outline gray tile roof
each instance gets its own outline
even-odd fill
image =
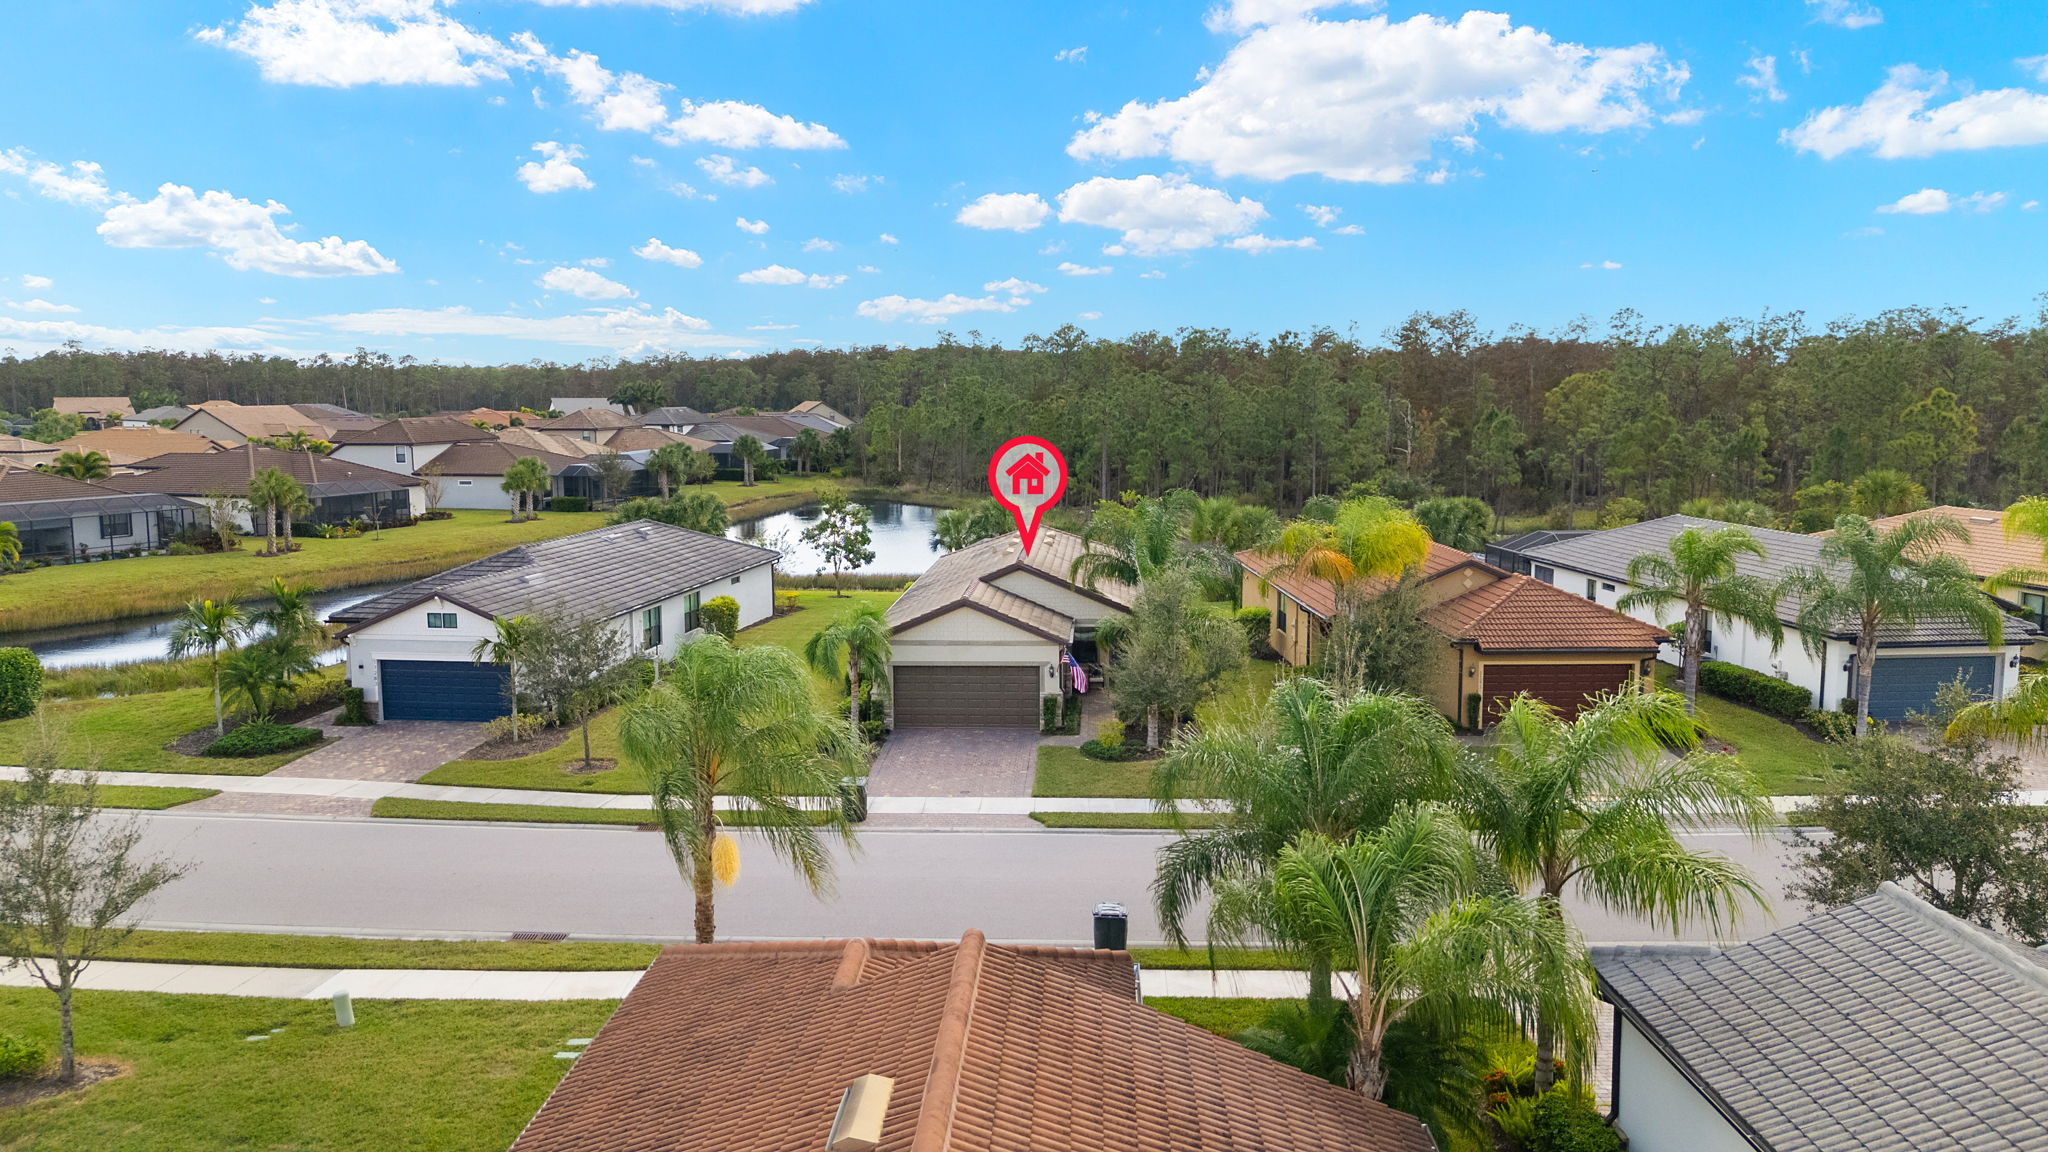
[[[506,617],[562,604],[578,611],[595,611],[610,618],[776,561],[774,550],[651,521],[642,520],[522,545],[410,584],[334,614],[330,619],[355,629],[438,595],[494,617]]]
[[[1644,1029],[1774,1152],[2004,1152],[2048,1150],[2048,956],[1947,915],[1890,883],[1871,896],[1724,951],[1675,945],[1593,950],[1601,980],[1627,1019]],[[1621,1123],[1628,1126],[1629,1068],[1621,1068]]]
[[[1730,526],[1724,522],[1680,515],[1675,515],[1520,548],[1516,551],[1542,563],[1565,567],[1610,581],[1625,582],[1629,561],[1642,554],[1666,552],[1671,540],[1688,528],[1712,529]],[[1766,557],[1738,556],[1737,570],[1775,584],[1797,569],[1820,565],[1823,538],[1779,530],[1752,527],[1748,529],[1765,548]],[[1925,620],[1911,628],[1887,627],[1880,632],[1881,645],[1982,645],[1982,636],[1962,619]],[[2023,644],[2036,634],[2023,620],[2008,617],[2004,637],[2007,644]],[[1780,602],[1780,617],[1788,626],[1796,621],[1798,605],[1788,598]],[[1834,634],[1841,639],[1854,638],[1853,626]]]

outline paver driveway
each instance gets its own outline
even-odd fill
[[[484,724],[467,722],[389,721],[366,727],[339,727],[332,724],[332,716],[322,716],[316,723],[334,742],[286,764],[270,774],[290,777],[413,782],[450,760],[458,758],[484,740]]]
[[[1040,735],[1033,729],[962,728],[904,728],[892,733],[870,770],[869,793],[875,796],[1030,796]]]

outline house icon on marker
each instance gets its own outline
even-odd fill
[[[1045,464],[1043,452],[1034,452],[1021,457],[1004,470],[1011,482],[1012,495],[1043,495],[1045,490],[1045,480],[1053,471]]]

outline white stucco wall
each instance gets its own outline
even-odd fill
[[[330,454],[333,458],[408,475],[417,474],[419,468],[447,450],[452,445],[444,444],[400,445],[384,444],[345,444],[339,446]]]
[[[1125,614],[1069,587],[1029,571],[1018,571],[1003,576],[993,582],[999,587],[1068,616],[1081,628],[1093,628],[1104,616]]]
[[[1063,645],[1009,624],[974,609],[962,606],[893,636],[892,683],[894,667],[906,665],[979,666],[1038,666],[1041,695],[1059,694],[1062,690],[1060,655]],[[892,689],[889,710],[892,725],[894,721]]]
[[[485,509],[509,511],[512,497],[501,488],[503,476],[445,476],[440,479],[442,493],[439,507],[443,509]]]
[[[1620,1073],[1615,1112],[1616,1123],[1629,1136],[1631,1152],[1754,1152],[1753,1146],[1639,1031],[1623,1019],[1618,1056]]]

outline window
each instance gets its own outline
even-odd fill
[[[2048,625],[2048,596],[2030,592],[2021,594],[2021,602],[2026,612],[2037,625]]]
[[[1597,602],[1596,589],[1596,581],[1592,578],[1587,578],[1585,585],[1585,598],[1591,601]]]
[[[101,535],[103,539],[110,539],[133,536],[134,530],[132,512],[112,515],[103,515],[99,517]]]
[[[402,464],[407,463],[407,450],[403,446],[395,448],[395,459],[397,463]]]
[[[1603,592],[1613,593],[1617,587],[1612,583],[1602,582],[1600,587]]]
[[[472,486],[474,481],[466,479],[462,479],[457,481],[458,486]]]
[[[1276,630],[1283,633],[1287,631],[1287,602],[1284,596],[1276,599]]]
[[[452,629],[457,627],[457,614],[452,612],[428,612],[427,617],[427,626],[431,629]]]
[[[1555,570],[1551,567],[1540,565],[1534,565],[1532,573],[1535,579],[1550,584],[1555,584]]]
[[[696,631],[702,627],[700,612],[700,592],[692,592],[684,598],[684,629],[685,633]]]
[[[655,649],[662,643],[662,609],[657,605],[643,610],[642,621],[642,644],[644,649]]]

